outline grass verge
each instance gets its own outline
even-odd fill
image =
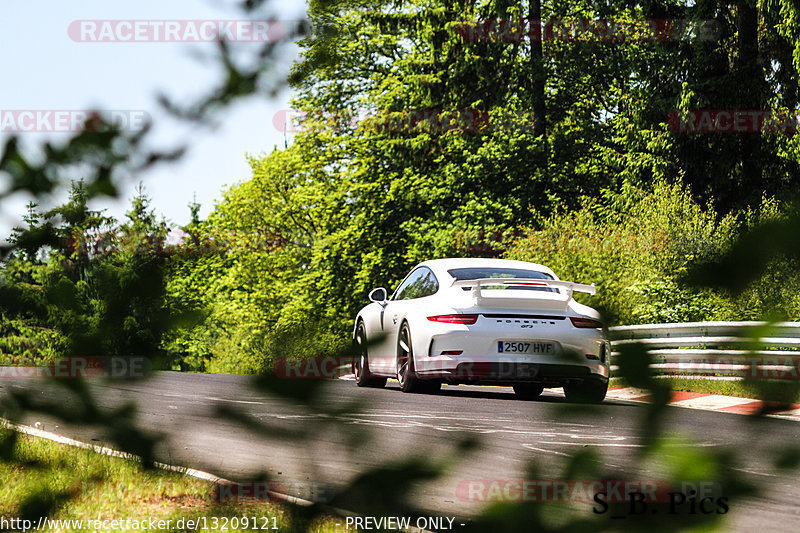
[[[671,384],[672,390],[758,399],[772,402],[789,403],[800,403],[800,384],[795,380],[790,381],[786,380],[716,380],[693,378],[670,377],[665,379]],[[611,378],[610,387],[624,387],[628,385],[623,378]]]
[[[0,530],[21,529],[19,521],[16,528],[11,520],[32,519],[36,524],[40,515],[61,521],[39,531],[252,531],[281,531],[306,530],[322,533],[344,531],[344,519],[331,516],[311,519],[310,527],[302,510],[271,501],[240,497],[233,501],[213,483],[196,479],[182,473],[159,470],[145,470],[134,460],[113,457],[0,428],[0,526]],[[162,521],[154,530],[152,520]]]

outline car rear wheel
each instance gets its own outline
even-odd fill
[[[441,387],[441,382],[436,380],[421,380],[416,376],[411,338],[410,329],[407,323],[403,323],[398,337],[397,360],[397,377],[400,387],[403,392],[437,392]]]
[[[539,397],[543,391],[544,386],[533,383],[518,383],[513,385],[513,389],[517,397],[522,400],[531,400]]]
[[[608,381],[593,380],[595,381],[585,381],[581,383],[573,383],[564,387],[564,391],[565,395],[568,400],[583,403],[601,403],[604,399],[607,393],[608,385]]]
[[[385,386],[387,379],[383,378],[374,377],[369,370],[369,365],[367,349],[367,342],[365,328],[363,322],[359,322],[357,329],[355,340],[358,350],[356,359],[353,365],[353,369],[357,386],[362,387],[370,387],[381,388]]]

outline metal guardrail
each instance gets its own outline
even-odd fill
[[[730,380],[746,378],[775,379],[800,379],[800,323],[788,322],[777,323],[759,322],[695,322],[693,323],[634,325],[609,328],[612,345],[612,372],[617,369],[615,362],[621,346],[639,343],[645,346],[653,358],[651,367],[657,375]]]

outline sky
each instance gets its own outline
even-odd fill
[[[123,2],[95,1],[65,2],[48,0],[44,1],[5,3],[0,24],[4,53],[0,58],[0,70],[4,81],[0,86],[0,110],[7,119],[9,111],[67,110],[71,112],[92,109],[119,110],[132,121],[144,112],[153,120],[156,148],[167,148],[188,141],[191,149],[179,162],[157,166],[121,186],[119,199],[94,199],[89,206],[121,219],[140,181],[152,200],[152,207],[174,224],[185,224],[189,218],[188,204],[195,198],[201,205],[201,217],[207,216],[227,186],[247,179],[251,175],[245,154],[265,154],[285,144],[284,130],[273,123],[273,118],[285,116],[293,92],[286,86],[274,99],[263,94],[243,99],[221,116],[214,129],[187,126],[165,115],[156,100],[161,93],[182,104],[190,102],[211,90],[220,72],[207,58],[217,50],[212,42],[85,42],[75,38],[76,21],[131,20],[167,21],[178,20],[208,21],[245,19],[235,0],[142,0]],[[19,224],[30,196],[18,194],[0,201],[0,240],[4,240],[13,226]],[[295,21],[304,18],[305,4],[302,0],[272,0],[269,19]],[[68,133],[22,131],[17,134],[26,153],[34,154],[45,139],[58,143]],[[284,78],[299,49],[294,43],[284,44],[275,66],[277,75]],[[66,198],[66,187],[41,203],[44,207],[57,205]],[[0,173],[0,191],[7,187],[8,178]],[[11,133],[0,131],[0,147]]]

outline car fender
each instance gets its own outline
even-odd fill
[[[570,302],[568,307],[570,311],[577,315],[585,316],[597,319],[602,320],[600,313],[596,310],[590,307],[585,305],[578,302],[573,299]]]
[[[354,322],[353,332],[352,334],[354,341],[357,330],[359,321],[363,321],[365,326],[366,332],[368,338],[373,337],[380,333],[381,329],[380,319],[380,315],[383,308],[377,303],[370,303],[359,311]]]
[[[403,317],[403,321],[408,323],[411,331],[413,350],[416,357],[423,357],[428,356],[432,338],[436,333],[436,324],[427,319],[428,316],[450,314],[454,314],[463,312],[449,305],[438,304],[432,301],[427,305],[413,308],[408,311]],[[397,332],[402,322],[398,321]]]

